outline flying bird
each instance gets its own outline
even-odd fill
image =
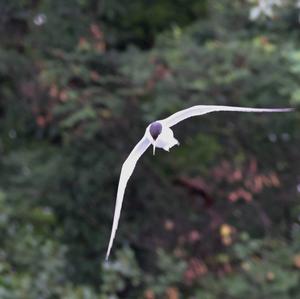
[[[197,105],[186,109],[182,110],[164,119],[153,122],[146,128],[144,135],[131,152],[123,164],[121,171],[118,187],[113,221],[111,234],[106,256],[106,260],[108,260],[115,236],[120,216],[125,190],[129,179],[133,172],[138,160],[151,144],[153,147],[153,156],[156,148],[161,148],[168,152],[173,146],[180,144],[174,136],[174,134],[171,128],[178,123],[188,118],[205,114],[212,112],[223,111],[248,112],[288,112],[294,110],[291,108],[273,109],[240,107],[228,106],[206,105]]]

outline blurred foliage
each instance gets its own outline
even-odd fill
[[[119,228],[111,260],[104,264],[104,256],[109,236],[120,167],[130,150],[142,135],[147,124],[183,108],[198,104],[211,104],[268,107],[298,106],[300,102],[299,78],[300,68],[298,13],[293,6],[279,9],[274,18],[249,19],[250,2],[241,0],[203,1],[85,1],[9,1],[0,2],[0,244],[0,298],[8,299],[45,298],[104,299],[121,298],[170,299],[187,298],[224,299],[298,298],[300,294],[299,194],[300,190],[299,156],[300,134],[300,113],[266,115],[221,113],[188,120],[176,126],[175,133],[182,145],[169,153],[161,151],[154,157],[147,152],[139,163],[127,189]]]

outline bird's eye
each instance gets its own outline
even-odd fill
[[[149,130],[151,135],[154,140],[156,140],[162,131],[162,127],[161,123],[157,122],[155,122],[151,124]]]

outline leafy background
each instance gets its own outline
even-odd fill
[[[4,299],[65,298],[76,299],[159,298],[246,299],[300,298],[300,173],[299,168],[300,112],[269,115],[221,113],[188,120],[175,127],[175,134],[182,146],[167,153],[160,150],[154,158],[149,150],[141,159],[127,189],[120,225],[109,263],[103,263],[110,232],[116,189],[121,165],[149,122],[195,104],[235,105],[257,107],[297,107],[300,102],[300,88],[299,13],[293,5],[277,8],[273,18],[261,15],[254,21],[248,17],[254,3],[240,0],[207,1],[187,0],[138,1],[38,0],[32,1],[4,0],[0,4],[0,199],[0,297]]]

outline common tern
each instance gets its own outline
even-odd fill
[[[136,145],[127,158],[122,167],[117,192],[115,208],[111,234],[106,256],[106,260],[108,260],[115,236],[120,216],[125,190],[129,179],[133,172],[137,162],[142,155],[151,144],[153,147],[153,154],[155,154],[155,148],[161,148],[168,152],[173,146],[180,144],[175,137],[171,127],[188,118],[205,114],[212,112],[222,111],[245,112],[289,112],[293,110],[292,108],[280,108],[276,109],[256,108],[210,105],[197,105],[186,109],[182,110],[164,119],[153,122],[146,128],[145,133],[141,140]]]

